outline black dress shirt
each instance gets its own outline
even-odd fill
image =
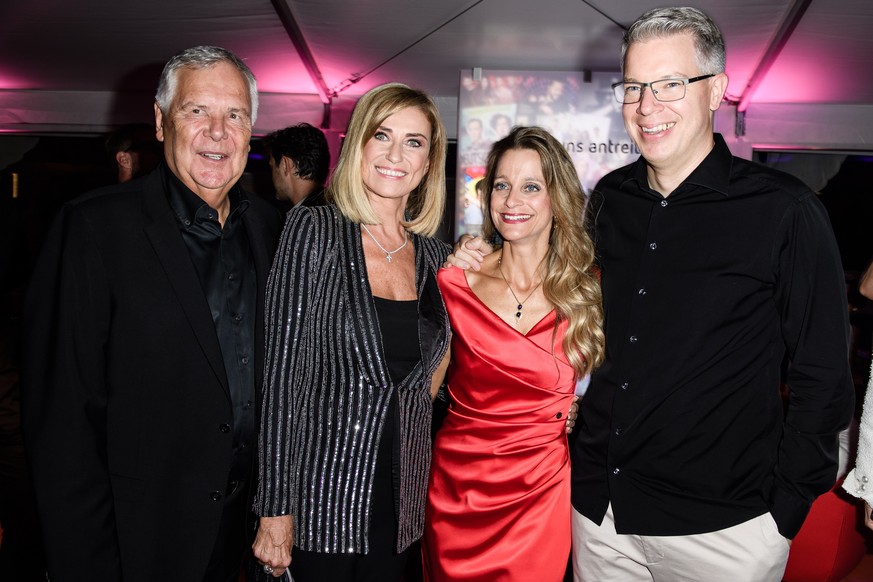
[[[254,352],[256,293],[256,272],[247,234],[241,217],[250,204],[241,188],[235,185],[229,193],[230,211],[223,227],[218,220],[218,213],[188,188],[172,172],[166,171],[169,202],[178,220],[183,239],[195,268],[211,312],[222,353],[233,409],[232,424],[222,425],[221,430],[234,431],[234,445],[229,482],[249,479],[252,466],[255,434],[254,392]]]
[[[790,176],[732,156],[719,134],[714,150],[667,199],[648,187],[644,159],[604,176],[594,192],[590,214],[600,267],[606,319],[607,355],[581,403],[573,454],[573,506],[598,524],[611,501],[618,533],[646,535],[685,535],[721,530],[770,511],[784,537],[794,537],[814,499],[835,483],[838,432],[847,425],[853,410],[853,390],[848,363],[847,304],[841,263],[826,212],[812,191]],[[787,352],[790,364],[786,375],[791,397],[785,414],[779,389],[781,370]]]

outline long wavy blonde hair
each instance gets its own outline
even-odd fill
[[[531,150],[538,154],[550,199],[554,222],[548,251],[543,262],[543,288],[545,296],[556,307],[557,321],[568,320],[568,328],[562,344],[565,353],[578,379],[598,367],[603,361],[605,343],[601,289],[598,279],[593,272],[594,246],[587,232],[584,222],[585,196],[573,162],[564,148],[550,133],[539,127],[515,127],[508,135],[494,144],[489,154],[485,182],[486,188],[483,232],[487,240],[497,232],[489,211],[497,166],[502,156],[510,150]]]

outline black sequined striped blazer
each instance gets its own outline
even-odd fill
[[[261,404],[259,481],[254,510],[261,516],[294,515],[294,544],[304,550],[332,553],[368,553],[368,528],[377,448],[391,396],[397,392],[400,415],[400,481],[398,550],[402,550],[421,536],[431,451],[430,432],[432,407],[429,391],[431,376],[447,350],[449,339],[448,319],[435,275],[450,250],[446,243],[413,234],[419,307],[419,337],[423,359],[400,385],[393,384],[383,355],[380,329],[367,277],[360,225],[345,218],[333,205],[312,208],[299,207],[289,212],[268,283],[266,302],[266,355]]]

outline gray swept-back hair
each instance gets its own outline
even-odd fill
[[[249,90],[251,105],[251,122],[253,126],[257,118],[258,106],[258,99],[257,82],[250,68],[237,56],[224,48],[212,46],[197,46],[185,50],[172,57],[165,66],[161,75],[155,99],[161,111],[166,115],[175,95],[178,73],[181,68],[203,69],[211,67],[219,63],[225,62],[232,65],[245,77]]]
[[[690,34],[693,38],[696,50],[696,60],[702,74],[715,74],[724,72],[726,57],[725,44],[720,30],[711,18],[701,11],[692,7],[667,7],[653,9],[643,14],[629,27],[624,36],[621,51],[621,60],[622,74],[625,69],[626,54],[629,46],[634,43],[681,34]]]

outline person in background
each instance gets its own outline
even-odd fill
[[[432,237],[441,221],[446,193],[444,171],[447,138],[435,104],[426,94],[396,82],[371,89],[356,104],[328,195],[333,204],[317,207],[298,207],[289,212],[268,285],[266,331],[269,338],[261,403],[259,481],[255,509],[260,518],[254,551],[265,572],[279,578],[290,568],[295,582],[373,580],[400,581],[413,545],[422,535],[431,446],[432,397],[441,383],[447,361],[449,327],[444,304],[435,275],[450,249]]]
[[[24,309],[24,356],[21,397],[24,435],[52,580],[123,580],[127,582],[173,580],[236,582],[251,539],[250,488],[256,430],[255,387],[260,384],[263,358],[263,302],[266,280],[281,226],[281,214],[264,200],[246,194],[237,184],[246,166],[251,133],[258,109],[257,85],[251,70],[235,55],[219,47],[201,46],[182,51],[170,59],[161,75],[154,109],[158,140],[163,142],[164,161],[146,177],[89,193],[65,205],[53,225],[35,269]]]
[[[326,138],[321,130],[307,123],[301,123],[270,133],[263,139],[268,154],[277,200],[284,201],[293,205],[315,206],[325,204],[325,187],[330,165],[330,155]]]
[[[105,146],[107,153],[111,158],[117,170],[117,180],[119,184],[150,173],[159,164],[162,159],[161,145],[155,137],[155,128],[145,123],[134,123],[122,126],[109,134],[106,139]]]
[[[716,23],[696,8],[670,7],[645,12],[626,32],[622,48],[622,81],[613,85],[628,134],[642,153],[638,160],[603,177],[595,188],[588,211],[600,269],[605,313],[606,357],[580,403],[573,454],[573,558],[575,580],[607,582],[698,580],[732,582],[738,580],[777,581],[783,577],[790,541],[800,528],[814,499],[835,484],[839,432],[849,424],[855,402],[848,357],[848,311],[841,261],[825,209],[810,188],[789,175],[732,156],[722,136],[714,133],[713,119],[727,88],[724,41]],[[468,266],[479,261],[481,243],[463,241],[457,263]],[[790,362],[786,379],[790,394],[785,412],[780,391],[781,367],[786,354]]]
[[[423,554],[427,578],[431,581],[529,580],[532,575],[547,582],[563,579],[570,553],[570,458],[565,426],[577,382],[602,361],[604,345],[600,285],[591,270],[595,249],[583,226],[584,194],[572,161],[560,142],[540,127],[517,127],[491,148],[485,179],[485,238],[499,232],[503,245],[485,259],[480,270],[467,272],[454,268],[441,270],[437,278],[448,309],[453,336],[448,381],[450,409],[437,435],[429,491]]]

